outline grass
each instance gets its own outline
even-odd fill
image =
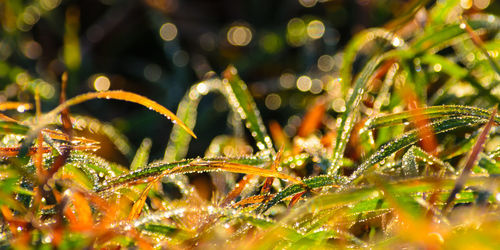
[[[7,102],[0,104],[0,110],[19,110],[1,116],[0,210],[2,217],[1,247],[26,248],[33,247],[70,249],[91,247],[104,248],[126,247],[151,248],[329,248],[333,247],[414,248],[498,248],[500,232],[500,178],[500,138],[498,113],[500,72],[498,62],[500,20],[496,16],[479,13],[455,15],[457,1],[443,1],[430,5],[425,1],[413,1],[414,5],[386,26],[362,31],[351,40],[341,55],[342,61],[336,96],[329,91],[312,101],[310,110],[303,116],[297,134],[290,138],[277,123],[263,121],[251,93],[235,67],[230,66],[218,76],[194,84],[181,101],[175,114],[151,99],[125,91],[92,92],[67,99],[65,93],[66,80],[63,76],[60,105],[45,114],[40,111],[40,99],[35,87],[35,103]],[[150,162],[151,140],[145,139],[137,150],[129,167],[109,162],[96,155],[100,143],[94,139],[76,136],[78,131],[93,127],[95,132],[110,137],[124,153],[130,151],[126,138],[110,125],[92,118],[71,113],[69,107],[95,99],[112,99],[136,103],[167,117],[174,125],[163,159]],[[252,138],[236,136],[213,141],[206,156],[186,159],[188,147],[196,132],[197,110],[201,97],[215,91],[224,96],[230,108],[230,121],[235,127],[244,125]],[[194,184],[187,178],[190,174],[210,172],[212,187]],[[427,18],[424,23],[414,22],[416,14],[425,12]],[[200,189],[209,189],[213,194],[210,200],[203,199]],[[247,154],[244,148],[257,148],[257,153]],[[363,66],[357,70],[355,62]]]

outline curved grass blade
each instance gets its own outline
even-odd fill
[[[434,29],[430,30],[427,30],[428,32],[414,40],[411,45],[412,48],[416,54],[419,54],[437,47],[443,47],[443,45],[448,45],[457,42],[453,39],[463,35],[467,33],[464,29],[460,28],[460,24],[452,24],[444,27],[438,30]],[[471,28],[475,30],[480,29],[485,29],[491,31],[498,30],[499,26],[498,23],[480,19],[477,19],[468,21]]]
[[[142,142],[134,157],[130,167],[130,170],[136,170],[147,165],[149,157],[150,150],[152,145],[152,143],[151,139],[147,138],[145,138]]]
[[[61,104],[51,111],[44,116],[47,117],[52,121],[50,118],[54,117],[65,109],[69,107],[89,100],[96,99],[113,99],[127,101],[135,103],[140,104],[159,113],[172,120],[172,122],[177,124],[184,129],[192,136],[196,138],[195,134],[176,116],[171,111],[154,101],[147,98],[134,93],[123,91],[118,90],[114,91],[110,91],[94,92],[80,95],[72,98]]]
[[[346,104],[346,110],[342,115],[340,124],[338,129],[338,133],[330,164],[328,168],[328,175],[335,176],[340,166],[339,162],[343,155],[351,132],[354,126],[355,118],[359,104],[365,91],[366,84],[369,82],[373,73],[376,69],[383,61],[391,58],[397,55],[398,51],[392,51],[370,60],[359,75],[353,88],[353,91]]]
[[[66,161],[66,165],[62,167],[65,169],[68,168],[80,169],[85,175],[87,179],[91,181],[93,185],[92,188],[97,188],[102,179],[107,178],[111,178],[122,173],[127,170],[123,167],[114,163],[110,163],[103,159],[90,153],[79,151],[74,148],[70,155]],[[53,155],[44,158],[44,166],[51,166],[54,162],[57,156]],[[32,174],[35,170],[34,163],[30,162],[22,168]]]
[[[417,128],[404,134],[400,137],[387,144],[383,145],[378,151],[373,154],[357,168],[355,172],[350,176],[347,184],[358,178],[365,171],[370,167],[396,152],[402,149],[414,144],[420,140]],[[487,122],[487,120],[481,118],[473,117],[467,116],[469,117],[451,117],[436,121],[426,125],[427,126],[432,126],[435,134],[443,133],[457,128],[467,126],[471,127]]]
[[[425,162],[429,164],[434,164],[441,167],[442,168],[454,174],[455,170],[449,163],[445,162],[433,155],[428,153],[419,147],[417,146],[412,146],[411,148],[413,152],[412,152],[415,157],[415,159],[419,160],[423,160]]]
[[[74,150],[68,159],[68,163],[76,163],[79,165],[86,166],[98,173],[102,173],[103,177],[107,178],[111,178],[115,176],[123,173],[128,170],[126,168],[118,164],[108,162],[102,158],[93,154],[88,153]]]
[[[401,10],[396,17],[387,24],[384,26],[392,30],[397,30],[401,28],[402,26],[406,24],[413,19],[418,12],[422,10],[429,1],[430,0],[411,0],[413,1],[409,1],[402,6]]]
[[[222,85],[220,79],[215,78],[213,79],[201,82],[191,87],[187,94],[182,99],[178,106],[177,117],[184,121],[187,127],[193,130],[196,124],[197,112],[197,108],[202,97],[213,91],[222,89]],[[167,146],[164,157],[164,161],[177,161],[183,159],[186,155],[191,138],[187,132],[178,125],[176,124],[173,128]]]
[[[332,177],[326,176],[317,176],[308,179],[304,179],[301,184],[294,184],[287,187],[283,190],[275,195],[269,202],[261,205],[257,210],[258,212],[262,213],[269,209],[269,208],[273,206],[284,199],[302,192],[305,191],[309,191],[313,189],[325,187],[338,187]]]
[[[240,78],[237,74],[237,70],[233,66],[229,66],[223,73],[224,79],[222,82],[228,95],[228,102],[237,112],[243,120],[246,120],[245,125],[250,130],[251,134],[256,141],[259,150],[267,150],[274,151],[272,141],[268,135],[259,112],[253,99],[247,88],[247,86]]]
[[[264,164],[270,161],[269,157],[256,155],[255,156],[232,158],[191,159],[174,162],[166,162],[162,161],[149,164],[147,167],[124,174],[113,179],[103,182],[102,185],[96,188],[97,191],[102,191],[130,184],[143,182],[152,177],[157,176],[168,170],[185,167],[184,172],[209,171],[206,166],[196,166],[196,162],[206,161],[207,162],[215,162],[236,163],[256,166]],[[211,169],[216,171],[216,168]],[[260,170],[263,168],[256,168]]]
[[[357,52],[361,50],[361,48],[375,39],[379,38],[387,40],[387,42],[396,44],[399,46],[405,43],[403,39],[399,38],[393,33],[387,30],[380,28],[371,28],[363,31],[359,33],[352,39],[346,47],[343,52],[342,64],[340,72],[340,76],[342,80],[342,92],[346,95],[348,90],[351,85],[352,74],[351,74],[354,61],[355,61]]]
[[[179,173],[189,172],[208,171],[225,171],[229,172],[238,173],[258,175],[264,177],[268,177],[277,178],[288,181],[294,183],[301,183],[301,181],[294,177],[272,170],[256,167],[249,165],[237,163],[222,161],[197,161],[192,163],[186,167],[179,167],[176,169],[172,169],[172,174]]]
[[[484,109],[469,106],[453,105],[444,105],[440,106],[434,106],[422,108],[418,108],[417,110],[429,118],[440,118],[444,116],[474,116],[478,118],[486,119],[490,116],[490,112]],[[399,113],[384,115],[377,116],[369,119],[365,124],[364,130],[396,125],[406,122],[410,120],[412,116],[412,111],[405,111]],[[495,116],[495,121],[500,123],[500,116]]]
[[[379,113],[382,107],[383,106],[390,102],[390,98],[391,94],[390,90],[391,88],[394,84],[395,77],[399,71],[399,64],[397,63],[393,63],[389,68],[387,71],[385,78],[378,92],[378,94],[374,102],[374,111],[375,113]]]
[[[142,192],[139,197],[135,202],[127,218],[128,221],[134,220],[138,218],[143,209],[145,205],[146,199],[151,189],[164,175],[168,174],[168,170],[157,177],[156,176],[153,180],[149,181],[147,185]]]

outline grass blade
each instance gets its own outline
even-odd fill
[[[497,113],[497,108],[495,107],[488,122],[483,129],[474,146],[467,160],[465,167],[464,167],[460,176],[457,180],[455,185],[446,202],[442,210],[442,214],[447,214],[451,207],[452,203],[455,198],[456,194],[457,194],[463,189],[469,174],[483,148],[486,141],[489,133],[491,129],[494,124],[494,119]]]
[[[389,44],[396,40],[401,43],[404,43],[404,40],[397,37],[391,32],[387,30],[379,28],[371,28],[373,29],[368,29],[357,34],[349,43],[344,50],[343,54],[344,53],[340,72],[340,76],[342,80],[342,89],[344,94],[347,94],[347,91],[351,85],[352,79],[352,67],[354,62],[356,58],[356,54],[362,49],[362,47],[371,42],[377,38],[385,39]]]
[[[237,197],[240,195],[243,190],[247,185],[254,177],[254,175],[245,175],[235,186],[233,190],[227,195],[221,203],[221,204],[222,207],[226,206],[231,202]]]
[[[187,127],[193,130],[196,124],[197,114],[197,108],[202,97],[215,90],[222,90],[221,80],[216,78],[210,80],[204,81],[192,86],[188,92],[183,98],[179,104],[178,109],[176,114],[180,119],[184,121]],[[166,161],[177,161],[183,159],[186,155],[191,138],[189,133],[177,124],[175,124],[172,130],[163,159]]]
[[[1,103],[0,104],[0,111],[15,109],[20,112],[24,112],[24,111],[32,109],[32,104],[28,103],[18,102],[3,102]]]
[[[418,129],[414,129],[406,133],[405,134],[389,143],[388,143],[383,146],[376,152],[369,157],[366,161],[362,163],[350,177],[348,183],[349,183],[356,179],[367,169],[373,165],[381,161],[387,157],[400,150],[414,144],[421,139],[419,137]],[[437,121],[431,123],[425,126],[431,126],[433,129],[435,134],[443,133],[457,128],[466,126],[471,127],[475,126],[482,123],[485,123],[487,120],[475,117],[450,117],[452,118],[447,118]]]
[[[147,138],[145,138],[142,142],[138,150],[137,151],[135,156],[131,164],[130,169],[131,171],[136,170],[147,165],[152,144],[152,143],[151,139]]]
[[[261,165],[269,162],[270,160],[265,156],[256,155],[256,156],[233,158],[188,159],[175,162],[159,162],[153,163],[144,168],[136,170],[106,181],[102,183],[103,184],[95,189],[98,191],[103,191],[122,186],[144,182],[161,174],[166,171],[176,170],[169,173],[173,174],[209,171],[225,171],[250,174],[253,174],[266,177],[273,177],[289,179],[291,181],[296,181],[295,178],[269,170],[253,166]]]
[[[415,109],[429,118],[440,118],[444,116],[474,116],[478,118],[486,119],[490,116],[490,112],[484,109],[469,106],[453,105],[444,105],[440,106],[434,106]],[[380,115],[369,119],[365,124],[364,130],[396,125],[409,121],[411,119],[413,111],[406,111],[398,113],[385,115]],[[500,116],[495,116],[494,118],[496,122],[500,122]]]
[[[346,110],[342,115],[340,124],[338,129],[338,133],[329,168],[328,169],[328,175],[335,176],[340,166],[340,160],[343,156],[344,152],[352,130],[353,129],[357,111],[359,104],[365,91],[366,84],[368,83],[373,73],[376,69],[383,61],[394,57],[396,52],[390,52],[369,61],[357,78],[353,91],[346,104]]]
[[[24,125],[18,124],[20,123],[9,121],[0,121],[0,134],[12,134],[25,135],[29,131],[29,127]]]
[[[280,192],[275,195],[270,201],[260,206],[257,210],[261,213],[265,212],[268,209],[284,199],[302,192],[307,191],[318,188],[329,187],[338,187],[332,178],[328,176],[319,176],[306,179],[303,180],[302,184],[294,184],[289,186]]]
[[[459,24],[451,24],[453,25],[448,25],[441,28],[437,29],[428,30],[428,32],[414,40],[411,45],[415,52],[417,54],[434,49],[437,47],[445,47],[442,45],[448,45],[453,42],[457,41],[453,40],[461,35],[467,34],[465,30],[461,28]],[[497,23],[491,22],[484,20],[478,19],[476,20],[470,20],[469,23],[472,29],[476,30],[481,29],[485,29],[489,31],[493,31],[499,28]]]
[[[237,74],[237,69],[230,65],[223,73],[224,78],[223,83],[224,86],[228,95],[228,101],[235,111],[240,115],[241,119],[246,120],[245,126],[250,130],[251,134],[256,141],[259,150],[269,150],[274,151],[272,141],[268,135],[259,112],[256,107],[256,105],[244,82],[240,78]]]
[[[80,95],[72,98],[61,104],[51,111],[45,115],[46,119],[50,121],[54,120],[53,117],[54,117],[65,109],[69,107],[89,100],[96,99],[110,99],[121,100],[135,103],[140,104],[163,115],[169,119],[171,119],[174,124],[176,123],[185,130],[192,136],[196,139],[196,135],[176,116],[171,111],[154,101],[147,98],[134,93],[118,90],[114,91],[110,91],[94,92]]]
[[[324,101],[320,101],[317,103],[311,108],[309,110],[304,117],[302,122],[298,130],[297,135],[303,137],[305,137],[317,130],[321,123],[325,112],[326,110],[326,102]]]

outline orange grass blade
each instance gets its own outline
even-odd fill
[[[35,118],[38,120],[41,116],[41,103],[40,99],[39,88],[37,88],[39,87],[35,88],[35,92],[34,96],[35,102]]]
[[[302,182],[294,177],[271,170],[242,164],[218,161],[200,161],[198,162],[194,162],[190,164],[173,168],[165,171],[161,174],[148,182],[148,184],[145,189],[141,194],[138,200],[134,204],[132,209],[128,217],[128,221],[138,218],[146,201],[147,196],[153,185],[163,177],[170,174],[177,174],[186,172],[199,171],[221,170],[230,172],[257,175],[265,177],[274,177],[286,180],[296,184],[302,184]],[[192,170],[194,166],[195,170]]]
[[[303,137],[307,136],[316,130],[321,124],[324,114],[326,110],[326,105],[325,101],[322,100],[318,102],[311,108],[309,110],[304,117],[298,131],[298,136]]]
[[[300,192],[294,195],[291,200],[289,204],[289,208],[293,207],[300,199],[307,191],[303,191],[301,192]]]
[[[0,147],[0,158],[3,157],[14,157],[18,155],[21,149],[21,147]],[[70,147],[75,150],[88,151],[95,151],[101,148],[97,145],[75,145]],[[37,153],[38,151],[37,147],[31,147],[27,155],[31,156]],[[42,153],[47,153],[51,152],[51,147],[50,147],[45,146],[41,148]]]
[[[282,146],[276,155],[274,160],[271,165],[271,170],[276,171],[281,161],[282,156],[284,148],[283,146]],[[262,194],[267,193],[269,192],[274,179],[273,177],[267,177],[261,190],[261,192]]]
[[[223,201],[222,200],[221,206],[224,207],[236,198],[236,197],[240,195],[240,194],[246,186],[254,177],[254,175],[245,175],[235,186],[233,190],[227,195]]]
[[[32,104],[28,103],[18,102],[4,102],[0,103],[0,111],[10,110],[15,109],[21,112],[32,109]]]
[[[275,143],[276,146],[279,147],[285,146],[285,148],[290,148],[290,140],[285,133],[279,123],[273,120],[269,123],[269,125],[270,133],[272,138]]]
[[[1,113],[0,114],[0,119],[6,121],[19,123],[20,122],[16,120]]]
[[[5,222],[7,222],[9,228],[12,234],[15,236],[17,232],[16,226],[12,223],[8,223],[13,220],[14,217],[12,211],[6,206],[4,205],[0,207],[0,210],[4,218]]]
[[[173,123],[176,123],[192,136],[195,138],[197,138],[195,134],[173,113],[169,110],[156,102],[140,95],[134,93],[118,90],[114,91],[93,92],[80,95],[72,98],[61,104],[47,114],[47,116],[54,116],[61,112],[65,109],[69,107],[89,100],[96,99],[112,99],[126,101],[136,103],[142,105],[163,115],[169,119],[171,119]]]
[[[93,222],[92,213],[89,205],[86,199],[80,193],[76,192],[73,195],[73,203],[76,213],[78,217],[78,225],[74,225],[79,229],[84,230],[88,230],[92,228],[93,226]]]
[[[254,196],[251,196],[241,200],[241,201],[238,202],[233,204],[232,207],[235,208],[248,205],[251,204],[261,203],[268,200],[273,196],[271,195],[258,195]]]
[[[100,142],[82,137],[72,137],[70,142],[70,137],[66,134],[59,131],[45,129],[41,131],[46,134],[52,139],[69,142],[76,145],[83,145],[83,144],[87,145],[91,145],[100,144]]]
[[[34,164],[36,168],[37,176],[42,180],[44,179],[46,174],[44,169],[43,166],[43,152],[43,137],[41,133],[41,131],[38,136],[36,147],[36,152],[34,156]]]
[[[145,204],[149,192],[156,182],[158,181],[164,176],[170,172],[171,171],[167,171],[157,177],[152,181],[148,183],[146,187],[141,194],[139,198],[134,204],[131,210],[127,219],[129,221],[131,221],[137,219],[142,211],[143,208]]]
[[[403,96],[407,103],[409,109],[412,114],[411,120],[414,124],[417,130],[419,136],[422,140],[420,146],[428,153],[434,155],[438,144],[432,126],[428,126],[429,120],[419,107],[417,97],[410,87],[406,87],[408,88],[403,89]]]
[[[69,108],[67,107],[61,111],[61,118],[63,130],[66,134],[68,134],[71,139],[72,136],[72,124],[69,113]],[[66,102],[66,90],[68,78],[68,76],[67,72],[64,72],[61,77],[61,87],[60,100],[59,100],[61,105],[62,104]],[[37,102],[37,106],[39,106],[38,104]]]
[[[273,177],[283,179],[291,182],[295,184],[301,184],[302,182],[298,179],[294,177],[275,171],[271,170],[243,164],[229,162],[219,161],[214,161],[206,162],[200,161],[202,162],[197,162],[191,163],[191,166],[199,166],[203,167],[204,166],[208,168],[200,168],[201,171],[214,170],[219,170],[237,173],[250,174],[257,175],[265,177]],[[174,168],[171,171],[171,173],[182,173],[185,166]]]

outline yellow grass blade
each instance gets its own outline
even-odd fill
[[[197,138],[195,134],[173,113],[169,110],[156,102],[140,95],[134,93],[118,90],[114,91],[93,92],[80,95],[72,98],[61,104],[47,114],[47,116],[54,116],[61,112],[66,108],[89,100],[96,99],[110,99],[121,100],[136,103],[142,105],[163,115],[169,119],[171,119],[173,123],[176,123],[185,130],[191,135],[195,138]]]
[[[32,104],[28,103],[18,102],[2,102],[4,103],[0,103],[0,111],[10,110],[15,109],[21,112],[23,112],[32,108]]]
[[[275,171],[258,167],[238,163],[219,161],[202,161],[198,162],[194,162],[189,165],[194,166],[207,167],[206,169],[198,168],[203,171],[211,170],[215,170],[213,169],[224,171],[236,173],[250,174],[265,177],[273,177],[283,179],[291,182],[295,184],[301,184],[302,182],[298,179],[294,177]],[[182,173],[185,167],[180,167],[171,169],[171,173]]]

